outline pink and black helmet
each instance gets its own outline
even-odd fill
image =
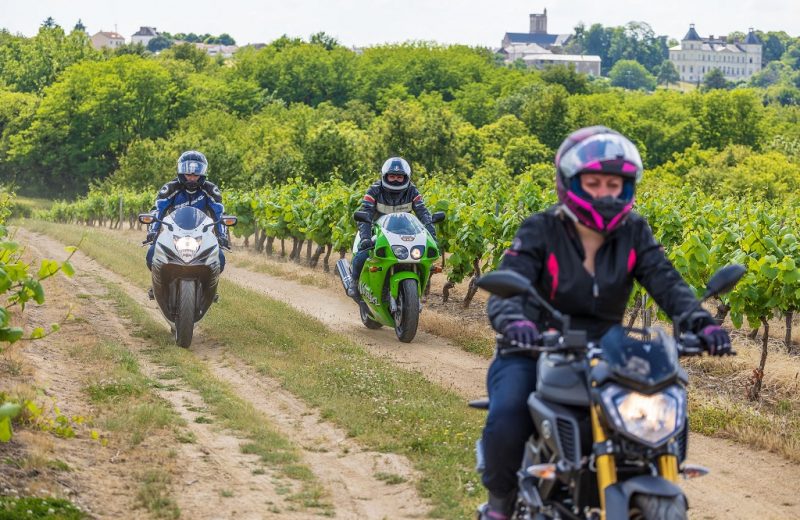
[[[619,133],[604,126],[594,126],[580,129],[570,134],[560,146],[555,159],[557,191],[560,203],[568,209],[581,224],[602,233],[611,232],[623,222],[633,206],[636,186],[643,174],[643,167],[640,155],[635,145],[628,139]],[[606,197],[595,199],[582,189],[580,179],[581,173],[600,173],[621,176],[623,180],[623,191],[619,197]]]

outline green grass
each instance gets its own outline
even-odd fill
[[[81,520],[89,517],[78,509],[67,500],[29,497],[18,498],[5,496],[0,496],[0,520],[19,520],[23,519],[40,520]]]
[[[285,304],[227,282],[223,276],[220,291],[223,296],[203,321],[204,333],[224,343],[231,352],[258,370],[275,378],[287,389],[321,411],[322,417],[343,427],[351,437],[372,449],[407,455],[422,475],[417,489],[434,504],[432,516],[456,519],[472,515],[481,488],[478,475],[474,471],[473,447],[483,421],[483,415],[467,409],[462,398],[426,380],[421,374],[407,371],[375,357],[342,336],[331,332],[318,321]],[[190,353],[170,345],[171,338],[162,325],[146,318],[144,310],[116,289],[117,300],[150,339],[159,344],[153,356],[162,364],[179,368],[191,385],[199,390],[216,415],[229,419],[236,415],[230,395],[216,388],[220,386]],[[108,240],[114,233],[101,230],[88,230],[82,248],[84,252],[144,289],[149,285],[149,274],[143,264],[144,251],[124,241]],[[29,221],[23,224],[30,229],[47,233],[67,243],[77,243],[85,229],[72,226]]]
[[[403,483],[407,481],[403,476],[391,473],[379,472],[374,475],[376,479],[386,482],[389,485],[397,485]]]

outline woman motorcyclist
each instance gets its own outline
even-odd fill
[[[600,125],[577,130],[562,143],[555,157],[558,204],[525,220],[504,255],[500,268],[514,270],[529,278],[539,293],[561,312],[572,316],[571,328],[586,330],[589,341],[597,341],[614,326],[619,327],[636,279],[671,317],[678,314],[696,302],[694,294],[668,260],[643,217],[631,211],[636,186],[643,173],[641,158],[634,144],[621,134]],[[532,355],[495,356],[486,376],[490,405],[482,440],[485,463],[483,482],[489,493],[489,501],[478,510],[480,520],[502,520],[510,517],[515,503],[517,480],[516,476],[526,440],[535,430],[526,405],[529,394],[535,390],[537,361]],[[502,299],[492,295],[488,303],[488,314],[494,329],[503,335],[498,348],[510,343],[536,344],[542,331],[557,326],[537,303],[524,296]],[[691,315],[687,328],[697,334],[710,354],[722,355],[730,351],[730,337],[705,310]]]

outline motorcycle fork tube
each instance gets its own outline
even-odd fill
[[[660,476],[666,480],[673,482],[678,482],[678,468],[677,457],[674,455],[661,455],[658,459],[658,468]]]
[[[606,519],[605,494],[605,489],[616,483],[616,464],[613,454],[605,454],[597,456],[595,462],[597,473],[598,488],[601,506],[601,516],[602,520]],[[594,445],[606,443],[607,439],[606,434],[600,423],[597,405],[590,408]]]

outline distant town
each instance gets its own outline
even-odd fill
[[[736,40],[725,36],[701,37],[693,24],[689,24],[688,31],[680,41],[668,47],[669,60],[681,82],[701,83],[707,74],[717,68],[726,80],[734,82],[745,80],[762,70],[762,43],[751,27]],[[520,63],[527,67],[542,69],[554,65],[565,65],[574,67],[576,71],[599,77],[605,72],[602,67],[603,57],[585,52],[574,53],[576,34],[552,34],[548,32],[547,9],[540,13],[530,14],[530,24],[528,32],[506,32],[498,49],[494,49],[504,62],[509,64]],[[142,26],[128,39],[114,31],[99,31],[91,36],[92,45],[98,49],[106,48],[113,49],[129,44],[140,45],[155,53],[176,44],[190,44],[213,57],[230,58],[239,48],[227,33],[218,37],[161,33],[153,26]],[[251,44],[257,48],[265,44]]]

